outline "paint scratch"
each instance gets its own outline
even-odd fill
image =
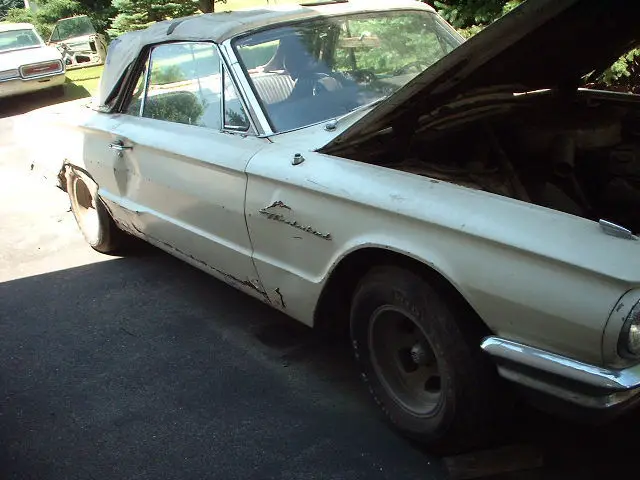
[[[282,307],[286,309],[286,305],[283,297],[279,288],[279,287],[275,289],[275,292],[279,297]]]
[[[276,200],[278,201],[275,201],[270,205],[264,208],[267,209],[273,208],[277,207],[286,209],[291,210],[291,207],[290,207],[281,201],[280,200]]]

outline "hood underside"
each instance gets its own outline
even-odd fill
[[[623,54],[640,43],[640,0],[528,0],[523,4],[489,26],[423,72],[322,149],[326,153],[355,140],[360,141],[382,130],[392,127],[410,128],[419,117],[457,98],[484,89],[508,88],[512,91],[529,91],[548,88],[577,88],[585,75],[604,70]]]

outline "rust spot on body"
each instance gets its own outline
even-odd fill
[[[270,205],[264,208],[267,209],[273,208],[277,207],[286,209],[291,210],[291,207],[290,207],[283,202],[279,200],[275,201]]]
[[[275,289],[275,292],[278,296],[279,297],[282,308],[286,309],[286,305],[283,297],[279,288],[279,287]]]

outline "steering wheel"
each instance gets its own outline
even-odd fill
[[[358,83],[370,84],[377,80],[377,76],[372,70],[364,69],[355,70],[344,72],[345,76]]]
[[[411,70],[417,70],[416,73],[420,73],[428,68],[428,65],[421,61],[415,61],[403,66],[399,68],[394,71],[394,75],[400,75],[412,73]]]
[[[342,88],[342,84],[335,78],[331,75],[324,73],[314,73],[313,76],[314,78],[312,88],[312,95],[315,96],[325,95],[337,89]],[[326,82],[333,83],[333,88],[329,88]]]

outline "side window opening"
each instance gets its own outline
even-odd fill
[[[125,113],[136,116],[141,116],[142,112],[142,101],[143,97],[146,78],[146,73],[148,70],[149,61],[148,58],[139,76],[128,106]]]
[[[221,62],[216,46],[210,43],[172,43],[156,46],[152,51],[150,57],[136,85],[126,113],[153,119],[203,127],[215,130],[221,130],[223,125],[222,114],[222,93]]]
[[[249,120],[233,82],[226,68],[224,68],[223,83],[224,121],[224,128],[231,130],[246,131],[250,128],[250,124]]]

